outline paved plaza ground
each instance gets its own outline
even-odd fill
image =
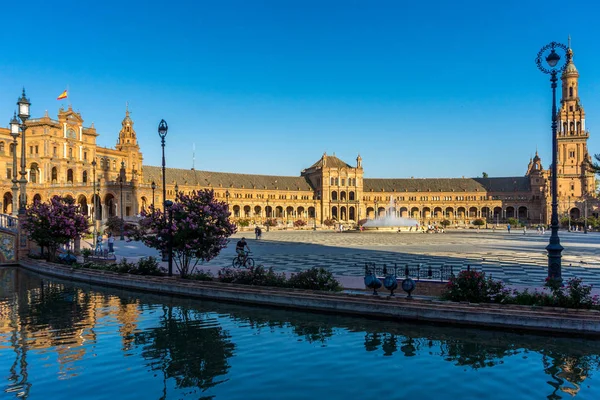
[[[263,240],[255,240],[253,232],[238,233],[231,238],[229,246],[215,259],[200,267],[214,272],[223,267],[229,267],[235,255],[235,244],[242,236],[246,237],[256,263],[285,272],[296,272],[312,267],[324,267],[332,271],[334,275],[342,277],[359,277],[363,275],[364,263],[371,263],[403,266],[420,264],[424,267],[453,266],[460,269],[470,266],[514,286],[540,286],[547,275],[547,258],[545,248],[549,238],[549,231],[542,236],[535,231],[508,233],[504,231],[450,231],[445,234],[357,232],[308,231],[279,231],[263,232]],[[563,278],[580,277],[585,283],[600,287],[600,233],[572,233],[560,231],[561,243],[565,248],[563,252]],[[141,257],[158,254],[155,250],[147,248],[140,243],[115,240],[115,251],[118,256],[133,261]]]

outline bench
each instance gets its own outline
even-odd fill
[[[108,249],[105,249],[100,252],[95,252],[90,255],[86,257],[84,257],[84,262],[91,262],[103,264],[107,264],[116,263],[116,257],[115,253],[110,253],[109,254]]]

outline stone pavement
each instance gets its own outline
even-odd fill
[[[338,233],[330,231],[279,231],[263,232],[263,240],[256,241],[252,232],[238,233],[231,238],[229,246],[215,259],[199,268],[215,272],[221,268],[230,266],[235,254],[235,244],[240,237],[245,236],[256,262],[283,272],[296,272],[312,267],[324,267],[344,280],[361,282],[365,263],[371,263],[403,266],[420,264],[424,267],[454,266],[456,270],[470,266],[514,286],[540,287],[547,275],[547,260],[545,248],[550,234],[541,235],[534,231],[528,231],[525,236],[521,231],[509,234],[505,231],[483,231],[467,230],[449,232],[444,234],[357,232]],[[568,279],[575,276],[582,278],[586,284],[600,285],[600,233],[572,233],[560,231],[561,243],[565,248],[563,252],[563,278]],[[157,252],[136,242],[123,242],[115,240],[115,253],[132,261],[148,255],[157,256]]]

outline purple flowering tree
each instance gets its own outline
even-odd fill
[[[133,239],[141,241],[147,246],[164,252],[168,252],[169,236],[171,231],[173,235],[173,260],[182,278],[194,273],[196,265],[201,261],[205,262],[215,258],[228,243],[228,238],[236,231],[236,227],[229,219],[230,213],[226,203],[215,199],[213,190],[201,190],[188,195],[179,192],[172,206],[173,217],[170,226],[168,212],[166,218],[164,212],[151,208],[146,211],[142,211],[139,226],[134,229],[128,229],[127,235]]]
[[[87,218],[82,211],[79,205],[76,204],[74,199],[67,197],[53,196],[48,203],[37,201],[27,208],[25,218],[21,223],[23,228],[27,233],[28,239],[37,243],[44,254],[44,247],[48,248],[47,261],[54,261],[58,248],[80,237],[88,232],[89,226]]]

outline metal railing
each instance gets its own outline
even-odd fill
[[[471,270],[470,265],[465,268],[461,266],[445,265],[432,267],[434,266],[421,264],[413,265],[407,264],[403,265],[393,264],[383,264],[378,266],[374,263],[366,263],[364,267],[364,272],[365,276],[370,275],[374,275],[380,278],[384,278],[389,275],[395,276],[399,278],[411,278],[418,281],[422,280],[446,282],[457,273],[463,269]]]

